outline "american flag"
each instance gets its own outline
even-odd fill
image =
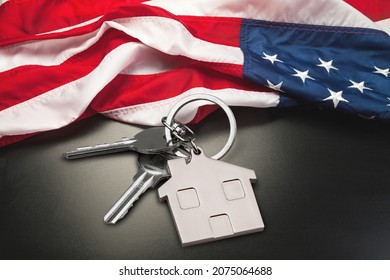
[[[272,107],[305,103],[313,106],[348,112],[370,119],[390,120],[390,1],[386,0],[288,0],[154,0],[150,1],[132,0],[67,0],[7,0],[0,4],[0,147],[34,134],[63,127],[77,120],[98,113],[123,122],[147,125],[161,125],[160,120],[179,99],[190,94],[205,93],[217,96],[231,106]],[[202,116],[201,112],[188,107],[181,121],[187,122]]]

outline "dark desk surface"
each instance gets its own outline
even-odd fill
[[[299,109],[265,109],[233,108],[238,124],[238,133],[234,147],[222,160],[254,169],[259,180],[253,187],[267,228],[263,232],[185,248],[181,247],[167,204],[158,202],[156,190],[148,191],[123,220],[114,227],[103,224],[103,216],[129,185],[136,170],[136,154],[130,153],[103,156],[69,162],[62,158],[62,153],[79,146],[108,142],[136,134],[142,127],[126,125],[98,116],[78,122],[60,130],[48,132],[7,147],[0,149],[0,202],[2,216],[0,228],[0,257],[4,259],[231,259],[390,259],[390,129],[388,123],[379,123],[328,112]],[[218,110],[197,125],[192,125],[198,137],[197,143],[209,154],[218,151],[228,136],[228,124],[223,112]]]

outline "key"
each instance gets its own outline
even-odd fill
[[[172,157],[160,154],[140,154],[138,158],[139,170],[133,179],[133,183],[131,185],[108,212],[104,217],[104,222],[108,224],[114,224],[125,216],[136,200],[149,188],[153,188],[163,180],[169,178],[170,174],[167,165],[167,161]]]
[[[95,146],[80,147],[75,150],[64,153],[64,157],[69,160],[94,156],[114,153],[126,151],[133,151],[144,154],[153,154],[172,151],[172,150],[177,148],[180,144],[180,142],[172,143],[168,145],[164,137],[164,127],[156,127],[154,128],[149,128],[142,131],[137,134],[132,138],[124,138],[120,141],[108,144],[99,144]]]

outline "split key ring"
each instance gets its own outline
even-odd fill
[[[166,142],[172,145],[172,132],[170,128],[174,127],[175,121],[175,117],[181,108],[182,108],[187,104],[192,102],[201,100],[208,101],[220,106],[225,112],[229,120],[230,130],[229,137],[225,145],[218,153],[210,158],[216,159],[220,159],[229,151],[233,144],[237,131],[237,126],[235,117],[229,106],[220,99],[212,95],[202,94],[195,94],[186,97],[182,99],[172,107],[165,120],[164,119],[165,131]],[[181,157],[185,156],[179,151],[175,151],[175,154]]]

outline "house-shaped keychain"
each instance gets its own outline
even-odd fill
[[[169,160],[168,162],[171,178],[157,190],[161,201],[167,200],[172,214],[183,246],[187,246],[216,240],[261,231],[265,228],[254,194],[251,183],[256,181],[255,171],[210,158],[207,158],[201,150],[199,155],[192,153],[192,158],[188,164],[184,158]]]

